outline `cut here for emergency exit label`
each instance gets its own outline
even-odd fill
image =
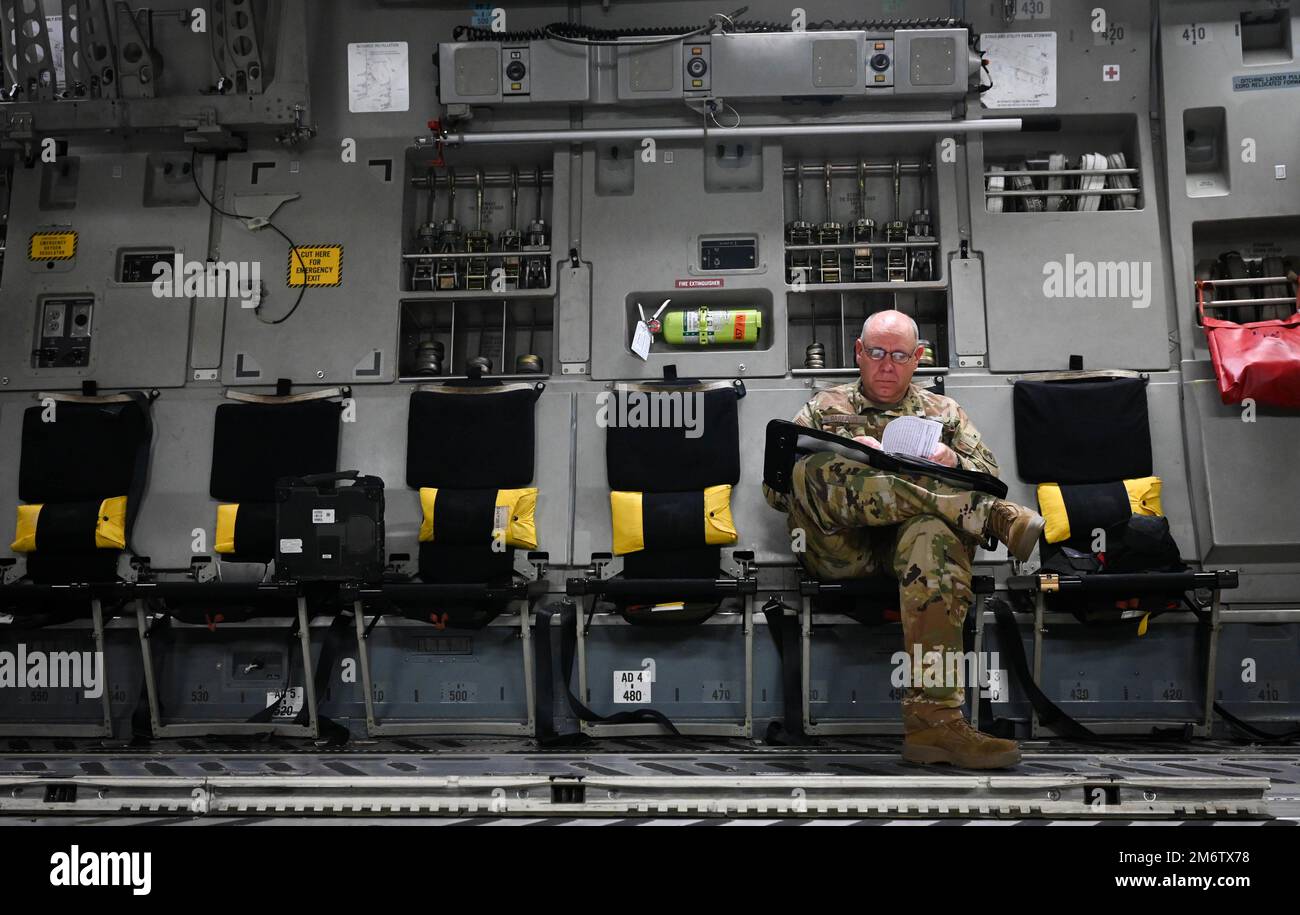
[[[325,245],[298,246],[288,253],[287,284],[291,287],[336,287],[341,285],[341,267],[343,256],[343,246],[339,244]]]

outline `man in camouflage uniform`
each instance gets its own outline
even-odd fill
[[[898,580],[905,649],[910,659],[923,658],[923,666],[914,668],[901,706],[905,730],[904,757],[915,762],[947,762],[970,768],[997,768],[1015,764],[1021,758],[1017,744],[975,732],[961,713],[965,689],[945,679],[944,686],[924,686],[924,664],[940,660],[927,652],[941,652],[941,671],[948,671],[947,652],[963,652],[962,627],[973,596],[971,585],[975,548],[988,536],[1006,543],[1013,555],[1026,560],[1042,532],[1043,518],[1026,508],[923,475],[885,473],[834,453],[823,451],[795,463],[788,497],[763,486],[768,503],[786,513],[791,535],[801,537],[805,549],[799,556],[806,569],[818,578],[834,580],[888,574]],[[915,322],[899,311],[872,314],[854,348],[861,379],[817,393],[794,418],[795,423],[835,433],[878,449],[887,423],[900,416],[922,416],[943,423],[940,441],[928,459],[944,465],[997,475],[998,463],[963,409],[953,400],[910,384],[921,353]]]

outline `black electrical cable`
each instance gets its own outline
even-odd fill
[[[299,249],[286,233],[285,233],[268,218],[266,225],[283,238],[289,246],[303,272],[303,284],[292,308],[284,315],[279,318],[268,321],[260,318],[261,302],[254,309],[254,313],[260,323],[271,325],[277,325],[285,322],[295,313],[302,301],[307,287],[307,271]],[[207,197],[197,179],[197,150],[191,150],[190,174],[196,190],[203,201],[213,212],[225,217],[240,220],[249,218],[220,208]]]

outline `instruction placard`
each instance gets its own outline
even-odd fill
[[[289,287],[336,287],[341,285],[341,268],[343,256],[343,246],[339,244],[300,246],[288,253],[288,267],[287,282]]]
[[[75,257],[78,234],[74,231],[46,231],[33,233],[30,237],[28,257],[32,261],[68,260]]]
[[[1057,103],[1057,44],[1055,31],[991,33],[980,35],[984,58],[988,60],[992,87],[981,96],[981,104],[988,109],[1055,108]]]
[[[350,113],[389,112],[404,112],[409,110],[409,67],[407,42],[388,42],[348,43],[347,60],[349,107]]]

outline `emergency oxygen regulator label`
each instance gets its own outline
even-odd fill
[[[33,232],[29,240],[28,258],[32,261],[52,261],[73,259],[76,253],[78,233],[74,231]]]
[[[284,690],[268,691],[266,695],[266,707],[277,706],[272,718],[292,718],[300,714],[304,706],[304,692],[302,687],[293,687],[288,689],[286,697]]]
[[[317,287],[337,287],[341,285],[341,268],[343,257],[343,246],[339,244],[298,246],[288,253],[287,285],[295,288],[304,286]]]
[[[312,524],[335,524],[335,509],[312,509]]]
[[[644,669],[639,670],[617,671],[613,672],[613,700],[615,704],[640,704],[652,702],[652,682],[650,672]]]
[[[279,544],[281,554],[301,554],[303,551],[303,541],[300,539],[280,539]]]

